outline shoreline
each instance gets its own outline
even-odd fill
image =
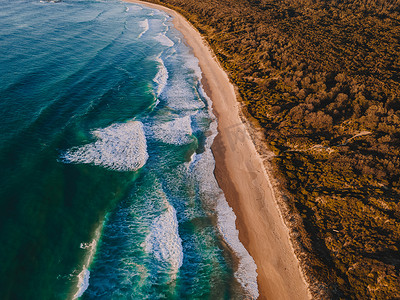
[[[236,92],[227,75],[200,34],[184,17],[177,12],[161,5],[135,0],[123,0],[127,2],[139,4],[164,11],[172,17],[175,29],[181,32],[190,48],[199,61],[199,65],[203,75],[202,82],[206,93],[211,99],[213,104],[212,109],[218,120],[218,133],[212,146],[212,150],[216,164],[214,173],[226,199],[236,215],[236,226],[239,231],[239,239],[257,264],[259,299],[311,299],[309,291],[289,236],[289,229],[285,224],[270,181],[268,173],[253,141],[261,142],[257,136],[248,132],[247,125],[242,120],[241,106],[236,97]]]

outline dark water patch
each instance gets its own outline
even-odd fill
[[[1,279],[2,291],[6,291],[9,296],[14,299],[32,298],[32,291],[42,282],[51,283],[52,288],[48,290],[38,288],[33,299],[46,299],[50,297],[62,297],[56,293],[68,289],[70,284],[66,278],[73,273],[82,258],[82,254],[79,250],[79,243],[91,240],[91,234],[94,230],[95,225],[102,221],[104,213],[108,209],[123,196],[124,191],[132,179],[130,175],[102,170],[96,167],[63,165],[59,163],[50,163],[43,159],[38,161],[33,165],[14,172],[15,180],[9,181],[6,189],[0,189],[0,197],[2,198],[0,236],[4,251],[0,255],[2,261],[9,263],[3,267],[4,273]],[[106,180],[108,185],[103,185]],[[38,273],[37,277],[31,276]],[[17,288],[21,286],[25,289]]]

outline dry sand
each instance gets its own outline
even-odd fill
[[[289,239],[289,232],[282,218],[264,165],[247,130],[240,117],[239,106],[233,86],[207,44],[196,29],[181,15],[175,11],[162,6],[150,3],[132,0],[125,0],[129,2],[138,3],[167,12],[172,17],[175,28],[183,34],[187,43],[193,50],[194,55],[198,58],[203,75],[203,84],[213,103],[213,108],[218,120],[218,134],[212,147],[216,162],[216,168],[215,172],[218,182],[237,217],[236,225],[239,231],[239,238],[255,261],[257,266],[258,283],[260,295],[259,299],[310,299],[311,297]]]

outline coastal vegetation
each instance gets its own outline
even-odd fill
[[[302,223],[294,225],[296,243],[314,297],[340,299],[392,299],[400,297],[400,37],[400,1],[366,0],[296,0],[165,0],[161,1],[149,0],[173,8],[188,18],[205,37],[236,87],[246,112],[258,121],[264,131],[267,145],[275,154],[272,161],[291,213],[301,217]]]

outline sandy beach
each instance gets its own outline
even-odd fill
[[[193,53],[199,60],[199,64],[203,74],[203,84],[213,103],[213,109],[218,119],[218,134],[212,147],[216,162],[215,172],[218,182],[237,217],[236,225],[239,231],[239,238],[256,262],[258,277],[259,299],[311,299],[310,295],[292,246],[290,242],[288,229],[285,225],[280,213],[269,179],[262,160],[246,128],[240,117],[240,106],[237,100],[234,88],[205,41],[197,30],[181,15],[175,11],[162,6],[141,1],[127,0],[127,2],[138,3],[164,11],[173,17],[173,24],[184,36],[188,45],[193,49]]]

